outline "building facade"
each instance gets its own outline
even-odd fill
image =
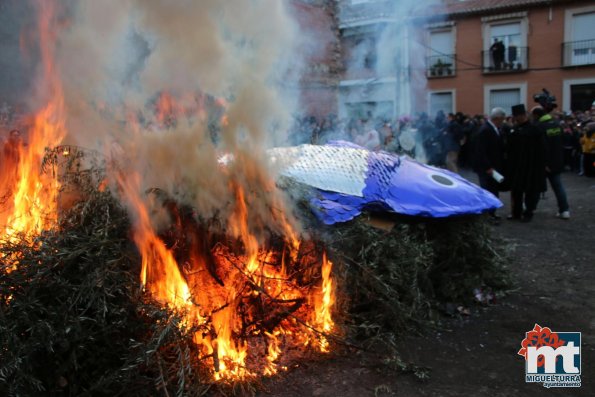
[[[595,100],[595,2],[590,0],[469,0],[465,1],[450,1],[443,7],[437,8],[429,18],[419,18],[412,25],[425,36],[425,74],[427,78],[427,94],[415,106],[433,115],[441,109],[445,113],[459,111],[472,114],[488,113],[491,108],[498,106],[510,111],[510,107],[516,104],[523,103],[529,107],[533,106],[533,96],[545,88],[557,97],[559,108],[564,111],[587,110]]]
[[[497,105],[509,111],[512,105],[522,103],[531,108],[534,95],[547,88],[557,98],[560,110],[568,111],[588,109],[595,98],[595,0],[291,0],[307,42],[318,43],[305,49],[307,68],[301,83],[301,108],[305,114],[320,117],[336,113],[342,118],[374,118],[394,119],[400,116],[424,112],[433,117],[440,109],[446,113],[460,111],[470,114],[484,114]]]
[[[425,89],[425,75],[412,73],[413,68],[424,68],[424,59],[414,56],[422,50],[418,39],[410,36],[423,33],[411,29],[409,16],[417,5],[411,0],[398,1],[376,0],[339,0],[338,21],[342,59],[342,69],[338,90],[338,110],[341,117],[393,119],[396,115],[411,114],[415,109],[414,93]]]
[[[325,117],[330,114],[337,114],[338,83],[342,65],[341,60],[337,13],[337,4],[335,0],[291,0],[289,4],[299,26],[304,40],[299,52],[304,61],[304,65],[298,65],[302,68],[298,91],[299,95],[299,108],[304,115],[313,116],[317,118]]]

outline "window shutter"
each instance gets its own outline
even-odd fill
[[[429,112],[430,112],[429,116],[433,117],[441,110],[446,114],[454,112],[453,105],[453,95],[449,91],[444,93],[431,93],[430,98],[430,107]]]
[[[576,41],[591,40],[595,39],[595,12],[591,13],[573,15],[572,32],[572,41]]]
[[[521,103],[521,96],[520,89],[504,89],[502,90],[494,90],[490,91],[490,109],[493,109],[495,107],[500,107],[504,109],[507,113],[510,113],[512,106],[516,105]]]

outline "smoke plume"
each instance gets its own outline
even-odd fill
[[[231,186],[242,186],[251,207],[251,224],[257,229],[281,227],[272,209],[284,206],[271,183],[271,174],[264,161],[264,149],[270,144],[282,142],[295,104],[282,87],[300,71],[295,49],[298,44],[296,27],[284,0],[174,0],[84,0],[69,3],[57,24],[56,59],[64,90],[68,133],[67,142],[101,150],[117,164],[119,175],[140,174],[139,191],[159,187],[181,203],[196,207],[202,216],[209,217],[219,213],[224,219],[232,209],[228,204],[234,197]],[[168,112],[175,113],[176,122],[165,125],[155,115],[159,100],[168,99]],[[233,159],[224,169],[218,161],[223,153],[233,153]]]
[[[425,62],[427,47],[423,45],[425,38],[419,36],[423,29],[414,29],[425,23],[422,17],[424,9],[441,5],[442,0],[430,0],[421,2],[416,0],[400,0],[398,1],[378,1],[373,3],[367,2],[361,5],[350,5],[343,7],[342,20],[348,22],[342,34],[353,37],[348,41],[346,72],[348,79],[358,79],[369,80],[370,87],[363,91],[370,92],[363,102],[384,101],[393,103],[392,110],[382,106],[372,110],[372,117],[386,118],[412,115],[416,111],[424,110],[415,108],[415,98],[424,96],[426,91]],[[378,98],[374,98],[374,88],[377,82],[368,79],[390,79],[396,82],[389,88],[394,94],[387,96],[386,92],[377,92]],[[365,24],[365,20],[360,17],[368,14],[368,20],[375,21],[371,24]]]

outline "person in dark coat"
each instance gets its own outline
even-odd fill
[[[478,176],[481,187],[498,197],[502,187],[494,178],[494,172],[504,175],[504,138],[501,129],[506,117],[505,109],[499,108],[494,108],[491,113],[488,121],[483,125],[478,133],[477,140],[477,151],[475,155],[474,168]],[[494,210],[490,215],[495,219],[499,219]]]
[[[539,200],[540,193],[546,190],[545,163],[545,139],[542,133],[535,125],[531,124],[524,105],[517,105],[512,107],[512,112],[515,122],[507,137],[507,170],[506,174],[511,192],[512,212],[508,219],[522,220],[526,222],[531,221]]]
[[[537,106],[532,109],[532,113],[535,123],[545,138],[545,151],[546,155],[545,162],[546,175],[555,194],[558,206],[558,212],[557,216],[562,219],[570,219],[569,206],[566,193],[561,178],[561,174],[564,168],[564,151],[563,132],[559,122],[546,112],[542,106]]]
[[[503,42],[497,39],[494,39],[494,43],[490,46],[490,51],[495,70],[501,70],[504,60],[506,48]]]
[[[462,120],[463,116],[461,112],[456,114],[457,115],[449,114],[449,122],[443,133],[444,150],[446,153],[446,165],[447,169],[458,174],[458,158],[462,142],[465,135],[462,124]]]

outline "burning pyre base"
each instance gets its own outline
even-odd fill
[[[480,218],[449,220],[437,223],[401,223],[388,233],[359,221],[318,231],[316,242],[303,242],[293,258],[284,238],[271,238],[261,252],[275,252],[257,257],[260,269],[285,267],[293,281],[278,280],[288,295],[282,297],[264,290],[260,273],[249,274],[247,260],[241,257],[242,245],[210,221],[202,220],[188,209],[162,199],[178,226],[159,231],[159,239],[172,254],[191,289],[210,284],[209,298],[215,299],[218,291],[233,281],[245,289],[235,300],[240,326],[231,332],[231,340],[250,351],[242,367],[197,343],[196,338],[217,340],[220,331],[208,321],[189,322],[184,313],[189,307],[169,307],[156,299],[149,282],[142,287],[139,282],[143,264],[131,237],[132,226],[126,213],[109,192],[93,189],[86,191],[87,199],[63,214],[59,228],[41,234],[33,247],[28,239],[14,240],[3,245],[0,278],[0,394],[7,395],[141,395],[167,394],[188,396],[201,395],[214,384],[230,393],[250,391],[258,377],[224,377],[213,383],[223,368],[265,374],[273,346],[282,348],[284,355],[274,360],[278,372],[293,364],[317,356],[313,353],[333,342],[334,331],[326,335],[320,322],[308,315],[315,304],[311,297],[322,297],[322,241],[335,263],[333,273],[338,287],[336,308],[339,323],[344,324],[352,343],[382,339],[384,344],[411,327],[421,328],[437,320],[436,309],[449,302],[472,300],[472,288],[483,287],[501,290],[507,286],[506,258]],[[192,250],[200,248],[177,235],[186,227],[185,236],[200,236],[209,254],[199,267],[191,265]],[[208,313],[198,313],[205,319],[225,310],[223,302]],[[288,296],[303,289],[317,293]],[[304,334],[299,339],[287,335],[298,330]],[[276,333],[277,345],[268,334]],[[314,346],[312,350],[303,348],[307,344]],[[201,307],[197,301],[190,307]]]

